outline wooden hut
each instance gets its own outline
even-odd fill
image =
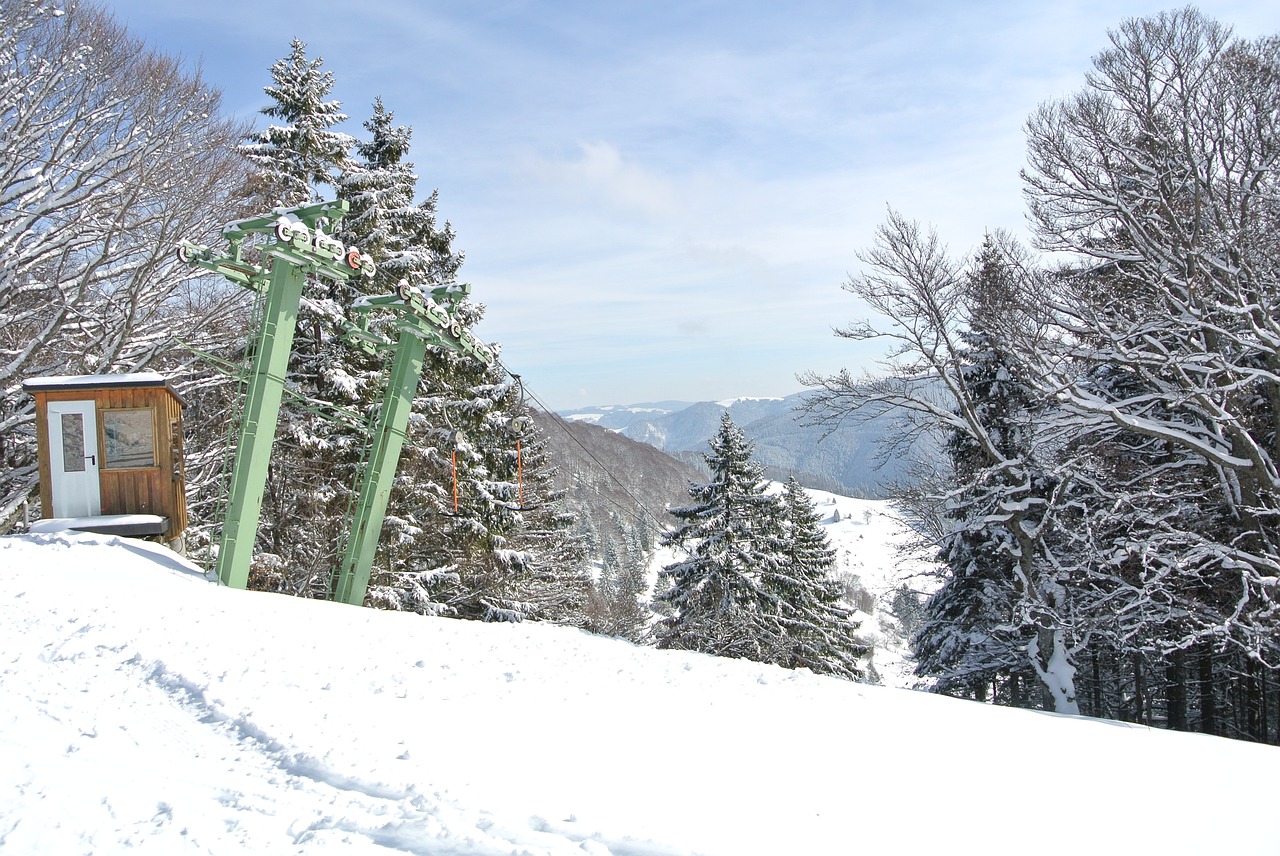
[[[41,509],[43,518],[71,519],[70,528],[135,536],[146,536],[178,544],[187,525],[182,440],[182,412],[185,402],[161,375],[152,373],[31,378],[22,385],[36,402]]]

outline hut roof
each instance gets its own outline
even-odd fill
[[[184,407],[187,403],[163,375],[156,372],[137,372],[93,375],[53,376],[30,378],[23,382],[24,391],[64,389],[89,389],[107,387],[146,387],[165,386]]]

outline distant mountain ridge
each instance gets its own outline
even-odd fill
[[[853,420],[828,434],[828,428],[803,424],[799,408],[808,393],[798,393],[782,398],[738,398],[715,402],[668,401],[630,405],[608,405],[559,411],[559,415],[570,421],[592,423],[655,447],[697,466],[725,411],[756,446],[755,459],[765,466],[769,477],[782,479],[792,474],[808,487],[835,491],[844,495],[883,499],[889,484],[904,475],[907,460],[890,460],[882,464],[876,459],[877,441],[893,428],[888,417],[878,417],[863,421]]]
[[[651,416],[658,417],[690,407],[694,402],[680,401],[663,401],[628,405],[615,404],[557,411],[558,415],[571,422],[579,422],[597,425],[610,430],[617,430],[625,427],[636,419]]]

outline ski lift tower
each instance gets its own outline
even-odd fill
[[[395,356],[355,506],[351,533],[331,591],[331,599],[358,606],[363,604],[380,535],[428,345],[440,345],[489,365],[495,360],[491,349],[473,337],[455,318],[454,311],[471,290],[468,284],[449,284],[434,288],[428,293],[402,280],[395,294],[359,298],[350,309],[361,317],[361,325],[348,325],[344,339],[371,355],[381,351],[394,351]],[[393,312],[398,338],[395,342],[369,330],[370,312]]]
[[[244,589],[247,583],[284,386],[303,288],[308,274],[342,282],[353,276],[372,277],[376,269],[372,258],[326,234],[348,212],[347,202],[340,200],[285,209],[230,224],[221,231],[229,246],[227,254],[215,254],[210,248],[183,240],[177,251],[181,261],[219,274],[264,298],[263,315],[253,354],[216,568],[219,579],[230,587]],[[244,258],[244,240],[256,235],[265,237],[267,242],[256,244],[261,264]]]

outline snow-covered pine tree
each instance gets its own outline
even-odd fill
[[[663,544],[685,550],[687,557],[661,569],[656,601],[667,605],[673,612],[656,626],[657,646],[765,661],[780,648],[781,631],[762,580],[778,564],[776,499],[767,494],[761,466],[752,460],[752,445],[726,412],[704,458],[712,476],[709,482],[691,485],[689,493],[695,504],[670,510],[681,524],[663,535]]]
[[[438,191],[434,191],[420,202],[414,202],[418,177],[411,162],[406,161],[413,129],[393,124],[394,116],[378,97],[374,102],[372,116],[363,124],[372,137],[356,144],[355,150],[359,157],[350,161],[338,181],[339,197],[348,201],[351,210],[343,223],[344,235],[359,241],[358,246],[374,255],[380,265],[372,290],[386,293],[402,280],[429,286],[452,282],[463,262],[463,254],[453,248],[455,233],[451,224],[437,222]]]
[[[354,145],[355,156],[349,160],[336,182],[338,196],[348,202],[349,210],[343,222],[341,236],[357,241],[360,248],[379,260],[378,278],[393,285],[402,277],[396,276],[393,281],[385,269],[388,253],[402,249],[406,230],[400,216],[411,205],[416,189],[417,176],[413,170],[413,164],[405,160],[412,136],[412,128],[394,125],[394,115],[378,96],[374,101],[372,115],[362,125],[372,135],[366,140],[357,140]],[[380,287],[373,291],[387,291]]]
[[[859,623],[851,617],[853,610],[842,602],[843,585],[832,577],[836,554],[818,523],[818,516],[811,499],[793,475],[786,483],[778,505],[778,562],[766,571],[764,588],[772,598],[776,617],[783,631],[781,649],[773,662],[792,668],[808,668],[814,672],[854,679],[864,677],[864,671],[857,661],[868,653],[868,648],[855,637]]]
[[[454,231],[449,222],[439,225],[437,215],[438,193],[434,191],[421,202],[414,203],[418,176],[407,158],[413,129],[394,125],[394,115],[377,97],[371,117],[363,124],[371,138],[355,143],[356,158],[349,159],[336,182],[339,198],[347,200],[350,210],[342,225],[341,237],[374,256],[380,266],[368,291],[387,294],[402,280],[428,287],[453,281],[463,261],[463,255],[453,249]]]
[[[934,691],[986,700],[990,689],[995,687],[997,700],[1013,697],[999,693],[999,686],[1013,675],[1017,681],[1027,666],[1024,650],[1027,639],[1020,635],[1015,619],[1018,581],[1012,564],[1017,560],[1003,526],[988,526],[983,516],[1000,494],[970,483],[974,474],[971,445],[957,431],[946,447],[958,472],[969,472],[962,479],[967,489],[953,496],[945,514],[952,524],[938,555],[947,570],[942,583],[924,605],[922,625],[911,642],[918,675],[931,679]],[[983,335],[971,337],[974,374],[982,367],[982,358],[993,356]]]
[[[350,136],[332,129],[349,118],[341,112],[341,102],[327,99],[334,83],[333,73],[322,70],[323,59],[308,60],[304,41],[294,38],[289,56],[276,62],[270,70],[274,84],[263,88],[272,101],[260,113],[276,121],[263,130],[250,134],[240,150],[256,166],[256,175],[251,190],[264,210],[278,206],[297,206],[320,200],[319,188],[332,184],[337,171],[345,162],[354,140]]]
[[[327,282],[309,282],[303,296],[287,382],[292,393],[283,406],[264,498],[255,564],[250,573],[249,586],[305,596],[327,597],[330,576],[346,531],[346,515],[368,414],[346,409],[346,405],[360,404],[361,390],[375,384],[380,368],[367,362],[353,362],[346,347],[334,337],[332,324],[350,295]],[[303,205],[328,196],[341,171],[347,167],[353,138],[333,128],[346,119],[339,101],[328,98],[334,82],[332,74],[323,70],[323,58],[308,59],[303,41],[294,38],[288,55],[269,69],[274,84],[263,88],[272,101],[260,111],[272,121],[266,130],[249,134],[240,148],[257,173],[251,187],[260,213],[274,207]]]
[[[1011,304],[1009,274],[1003,252],[989,234],[979,251],[967,281],[970,327],[958,332],[958,380],[968,392],[974,417],[987,434],[979,439],[969,427],[951,429],[945,445],[956,487],[947,495],[943,516],[947,522],[939,556],[946,570],[942,584],[925,604],[922,625],[912,642],[918,675],[932,680],[934,691],[986,700],[990,688],[999,702],[1021,697],[1022,680],[1035,677],[1026,660],[1027,631],[1018,615],[1020,577],[1016,565],[1022,558],[1023,546],[1011,528],[1022,523],[1001,511],[1002,504],[1025,501],[1028,510],[1043,510],[1052,481],[1033,472],[1031,443],[1034,423],[1041,410],[1008,349],[995,334],[995,314]],[[1011,678],[1017,692],[1000,691]],[[1026,522],[1039,524],[1038,516]]]

